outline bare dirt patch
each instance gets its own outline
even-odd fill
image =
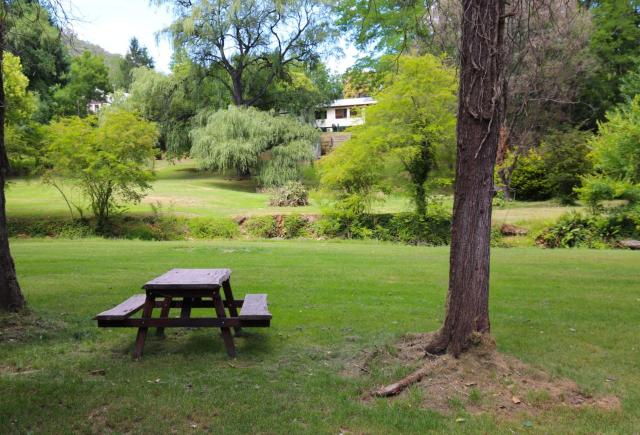
[[[514,357],[497,352],[493,343],[484,343],[473,348],[456,359],[449,355],[425,355],[424,349],[432,334],[411,334],[402,338],[400,342],[388,348],[378,348],[350,364],[348,375],[368,376],[377,366],[383,368],[404,365],[414,369],[412,373],[403,379],[389,379],[393,383],[365,392],[363,400],[370,400],[374,397],[390,397],[403,394],[404,389],[413,386],[421,389],[424,407],[446,413],[458,410],[462,407],[472,414],[491,413],[509,418],[525,412],[532,415],[555,407],[566,406],[577,408],[590,406],[613,411],[621,409],[620,400],[615,396],[594,397],[582,392],[576,383],[570,380],[553,378],[541,370],[526,364]]]
[[[0,343],[11,343],[22,342],[36,338],[41,339],[49,336],[65,328],[66,324],[60,320],[52,320],[41,318],[34,314],[28,311],[18,313],[10,313],[0,314]]]

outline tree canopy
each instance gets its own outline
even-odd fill
[[[431,54],[419,57],[403,56],[398,59],[398,73],[389,73],[383,90],[374,96],[378,103],[365,109],[366,124],[351,129],[353,137],[324,158],[321,167],[323,184],[340,192],[345,196],[369,193],[383,178],[383,161],[391,159],[399,161],[410,182],[411,192],[418,213],[422,215],[426,210],[426,190],[425,183],[434,170],[438,169],[449,177],[452,173],[455,156],[455,118],[457,82],[455,72]]]
[[[240,1],[224,0],[204,1],[156,0],[156,3],[173,5],[177,20],[166,30],[174,42],[174,46],[183,50],[193,62],[208,69],[211,75],[220,79],[230,93],[234,104],[248,106],[253,105],[266,93],[268,88],[277,78],[282,77],[288,65],[295,62],[305,62],[315,60],[324,44],[333,38],[331,10],[328,3],[323,0],[258,0]]]
[[[5,49],[20,58],[23,72],[29,81],[28,90],[37,93],[39,101],[36,117],[40,122],[47,122],[53,114],[53,93],[55,86],[65,81],[65,75],[69,68],[69,57],[60,34],[60,30],[53,24],[49,11],[37,2],[23,0],[12,3],[8,12],[8,17],[11,21],[7,32]]]
[[[288,116],[280,116],[253,108],[240,108],[231,106],[228,110],[205,111],[199,115],[197,126],[191,133],[193,144],[191,155],[198,160],[201,167],[221,171],[233,171],[240,175],[255,174],[261,185],[269,187],[282,185],[289,181],[301,179],[301,164],[311,161],[314,157],[314,147],[318,141],[318,133],[313,127]]]
[[[123,203],[139,201],[149,186],[149,182],[152,178],[150,163],[154,156],[154,148],[158,134],[155,124],[140,119],[137,115],[119,108],[114,108],[102,112],[99,118],[92,116],[82,118],[75,116],[54,121],[47,129],[48,144],[46,150],[46,157],[49,168],[47,179],[54,184],[60,177],[77,182],[79,188],[89,200],[92,210],[97,220],[98,229],[103,229],[112,214],[120,208]]]
[[[606,0],[608,1],[586,2],[590,8],[594,23],[593,32],[590,39],[590,48],[597,60],[597,67],[593,73],[588,75],[582,88],[580,98],[584,104],[576,107],[579,117],[586,120],[588,126],[595,127],[597,122],[605,119],[605,113],[624,101],[624,96],[621,89],[622,82],[627,74],[637,68],[640,57],[640,1],[636,0]]]
[[[109,77],[107,68],[102,57],[93,55],[86,50],[82,55],[73,59],[69,73],[66,76],[67,84],[61,88],[57,90],[54,96],[57,104],[57,110],[60,115],[72,115],[83,116],[87,114],[87,107],[89,102],[93,100],[105,101],[107,94],[113,90]]]
[[[116,85],[128,91],[133,78],[132,75],[132,71],[136,68],[144,67],[150,69],[154,69],[154,59],[150,56],[146,47],[140,45],[137,38],[133,37],[130,41],[128,51],[125,56],[120,62],[119,68],[120,70],[120,80]]]

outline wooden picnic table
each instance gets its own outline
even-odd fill
[[[137,327],[138,330],[133,358],[141,358],[149,327],[156,327],[158,335],[164,336],[164,329],[169,327],[209,327],[220,328],[222,336],[229,357],[236,357],[236,352],[231,327],[237,335],[243,327],[268,327],[272,317],[268,310],[266,294],[247,294],[243,300],[234,299],[230,283],[231,269],[173,269],[141,286],[147,293],[135,295],[113,308],[95,316],[99,327]],[[213,308],[217,317],[191,317],[192,308]],[[175,318],[169,316],[171,308],[180,308],[180,316]],[[160,308],[159,317],[153,317],[154,308]],[[141,318],[132,318],[134,314],[142,309]],[[220,293],[221,288],[224,295],[224,300]]]

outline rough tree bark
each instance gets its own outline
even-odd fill
[[[490,238],[493,186],[493,175],[503,113],[502,97],[503,50],[503,38],[505,11],[505,0],[463,0],[460,83],[457,132],[457,154],[455,192],[453,215],[449,286],[444,324],[426,350],[430,353],[441,353],[445,351],[457,357],[480,337],[490,332],[489,312],[488,308],[489,292]]]
[[[12,311],[17,311],[24,307],[25,302],[18,283],[14,263],[10,251],[8,236],[6,213],[5,186],[5,181],[9,166],[4,137],[5,105],[4,82],[4,77],[0,73],[0,309]],[[2,1],[0,13],[0,71],[2,71],[4,55],[6,24],[6,2]]]

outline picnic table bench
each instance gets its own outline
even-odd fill
[[[138,327],[138,330],[133,358],[141,358],[149,326],[156,327],[158,335],[163,336],[165,327],[209,327],[220,328],[222,336],[229,357],[237,356],[231,332],[232,327],[237,335],[243,327],[268,327],[272,317],[268,310],[267,294],[247,294],[244,299],[234,299],[230,283],[231,269],[173,269],[168,272],[148,282],[142,286],[146,293],[134,295],[118,305],[95,316],[99,327]],[[217,317],[191,317],[192,308],[213,308]],[[175,318],[169,317],[171,308],[180,308],[180,316]],[[160,309],[159,317],[153,317],[153,312],[156,307]],[[141,317],[133,317],[138,311],[142,311]],[[220,288],[224,294],[224,300],[220,294]]]

